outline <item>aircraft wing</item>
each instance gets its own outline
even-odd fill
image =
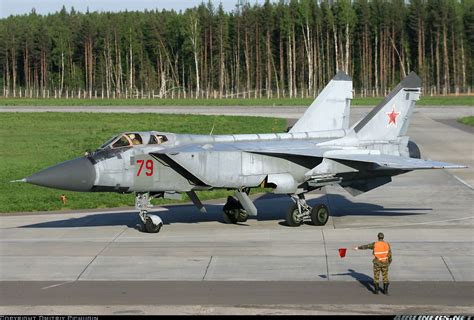
[[[407,170],[430,169],[452,169],[465,168],[468,166],[444,162],[398,156],[379,154],[354,154],[346,153],[338,154],[338,150],[333,150],[318,148],[313,149],[303,149],[281,150],[261,150],[257,153],[266,154],[283,154],[299,156],[304,156],[325,158],[338,161],[338,160],[360,162],[377,164],[375,165],[380,166],[374,170],[390,169]]]
[[[427,160],[397,156],[378,154],[336,154],[324,156],[330,159],[337,160],[352,161],[369,163],[373,163],[381,167],[376,169],[395,169],[406,170],[429,169],[449,169],[466,168],[466,166],[451,163]]]
[[[324,152],[334,150],[333,148],[321,147],[317,147],[315,143],[304,141],[286,141],[269,141],[264,143],[260,142],[246,142],[224,143],[200,144],[193,144],[158,150],[149,152],[153,154],[165,154],[174,155],[180,153],[190,153],[211,152],[215,151],[219,152],[228,151],[239,151],[264,154],[273,155],[284,154],[289,155],[315,157],[323,157]]]
[[[269,142],[262,145],[262,143],[243,142],[239,143],[217,143],[206,145],[199,145],[195,144],[160,150],[151,153],[166,154],[174,154],[192,152],[197,153],[201,152],[224,151],[240,151],[278,156],[283,155],[324,158],[338,161],[343,161],[368,163],[372,163],[378,166],[375,170],[389,169],[406,170],[429,169],[449,169],[466,168],[466,166],[451,163],[389,155],[379,154],[357,153],[340,152],[336,149],[317,146],[313,143],[305,141],[292,142],[278,141],[277,143]]]

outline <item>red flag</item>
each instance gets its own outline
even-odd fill
[[[345,257],[347,249],[345,248],[339,248],[338,251],[339,249],[339,254],[341,258]]]

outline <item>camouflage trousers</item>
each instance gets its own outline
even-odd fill
[[[380,273],[382,273],[383,281],[383,283],[389,283],[388,274],[389,263],[384,263],[374,259],[373,263],[374,279],[374,283],[379,283],[379,277]]]

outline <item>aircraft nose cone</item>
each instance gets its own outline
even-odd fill
[[[50,167],[36,173],[26,178],[26,182],[37,185],[52,188],[76,191],[88,191],[93,187],[96,176],[94,165],[85,157],[82,157],[64,162]]]

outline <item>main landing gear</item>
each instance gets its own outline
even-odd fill
[[[148,193],[136,193],[135,204],[135,208],[139,211],[139,215],[141,220],[143,224],[143,230],[149,233],[158,233],[163,225],[161,218],[157,215],[152,214],[148,214],[148,210],[153,206],[149,201],[154,197]]]
[[[227,201],[223,208],[224,215],[223,215],[225,223],[230,224],[235,224],[239,222],[246,222],[248,218],[248,214],[247,212],[243,207],[239,200],[232,196],[228,196]]]
[[[300,194],[296,195],[291,195],[291,198],[295,203],[289,207],[286,216],[286,222],[288,226],[295,227],[299,226],[303,223],[305,219],[310,218],[313,224],[318,226],[322,226],[326,224],[328,220],[329,216],[329,210],[325,204],[319,204],[312,208],[308,205],[304,197],[304,194]]]

